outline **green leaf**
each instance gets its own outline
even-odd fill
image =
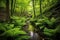
[[[9,30],[5,33],[9,36],[15,36],[21,34],[25,34],[27,33],[21,30],[19,29],[21,28],[15,28],[10,30]]]
[[[50,29],[45,28],[44,30],[44,34],[48,36],[53,36],[56,32],[56,30]]]

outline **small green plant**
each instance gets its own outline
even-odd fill
[[[3,37],[1,36],[7,37],[4,39],[9,40],[8,39],[8,37],[12,37],[13,38],[14,36],[14,40],[24,40],[25,39],[26,40],[30,38],[24,30],[22,28],[24,24],[25,26],[25,21],[26,19],[25,18],[21,18],[14,16],[10,19],[12,19],[12,22],[10,23],[0,23],[0,31],[4,31],[0,34],[0,37]],[[2,39],[3,39],[5,38],[1,38]]]
[[[56,22],[56,19],[53,17],[50,19],[46,17],[44,17],[40,19],[35,19],[31,20],[31,24],[33,25],[35,29],[38,29],[34,31],[38,31],[38,34],[40,32],[44,34],[45,35],[47,35],[44,37],[51,37],[55,35],[57,31],[58,27],[56,26],[54,26]],[[56,27],[57,27],[57,28],[56,29]],[[39,32],[39,30],[40,30],[40,31]],[[43,36],[43,35],[42,34],[42,36]]]

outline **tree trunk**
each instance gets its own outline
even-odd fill
[[[40,0],[39,4],[40,2],[40,18],[42,18],[42,11],[41,4],[41,0]]]
[[[6,21],[9,21],[10,17],[9,10],[9,0],[6,0]]]
[[[14,0],[13,7],[13,14],[15,11],[16,0]]]
[[[11,0],[11,17],[13,14],[13,0]]]
[[[34,17],[35,18],[36,17],[35,10],[35,0],[32,0],[33,7]]]
[[[16,0],[11,0],[11,17],[14,13],[16,2]]]

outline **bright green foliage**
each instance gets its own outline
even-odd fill
[[[19,29],[21,28],[15,28],[10,30],[9,30],[6,32],[7,36],[15,36],[19,34],[25,34],[27,33],[21,30]]]
[[[56,19],[53,17],[50,20],[47,17],[44,16],[44,18],[43,19],[35,19],[31,21],[31,24],[37,29],[36,31],[38,31],[39,28],[45,36],[46,35],[50,37],[55,35],[57,31],[59,33],[59,31],[58,31],[60,28],[59,28],[60,26],[59,25],[58,26],[53,26],[53,25],[57,25],[55,23],[56,22]],[[43,30],[41,30],[42,28]],[[33,24],[33,23],[35,23]],[[37,28],[36,28],[37,27]],[[55,27],[56,27],[56,28]],[[44,28],[44,29],[43,28]],[[55,29],[54,28],[55,28]]]
[[[21,18],[15,16],[11,17],[12,21],[12,22],[8,24],[9,23],[0,23],[0,30],[4,32],[3,33],[2,32],[0,36],[4,36],[9,37],[9,36],[14,37],[14,36],[20,38],[19,40],[22,39],[26,39],[30,38],[25,31],[22,30],[23,26],[25,25],[25,21],[26,19],[25,18]],[[19,35],[20,35],[20,36],[19,37]],[[23,38],[23,36],[24,36],[24,37]]]
[[[34,28],[30,23],[29,25],[28,31],[29,29],[29,31],[33,31],[34,29]]]
[[[58,0],[44,0],[42,3],[42,11],[43,13],[47,11],[55,5],[56,5],[57,1]]]
[[[14,26],[14,24],[10,24],[4,23],[0,23],[0,30],[6,31],[12,29]]]
[[[56,33],[60,33],[60,25],[59,25],[55,27],[57,28],[55,29],[51,29],[45,28],[44,30],[44,34],[51,37],[52,35],[53,37]]]
[[[44,30],[44,34],[48,36],[52,36],[55,35],[56,31],[57,30],[49,29],[45,28]]]
[[[22,27],[24,24],[25,26],[26,20],[23,16],[22,18],[15,16],[14,16],[10,18],[14,21],[11,22],[15,24],[15,26],[17,26],[18,28],[18,26]]]

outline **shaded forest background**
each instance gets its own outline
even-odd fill
[[[47,40],[56,40],[60,39],[60,4],[59,0],[0,0],[0,40],[10,40],[8,39],[15,40],[30,40],[31,38],[30,34],[29,34],[31,30],[35,35],[36,32],[38,36],[39,35],[37,38],[36,36],[37,40],[44,40],[42,39]],[[34,40],[36,38],[32,39]]]

